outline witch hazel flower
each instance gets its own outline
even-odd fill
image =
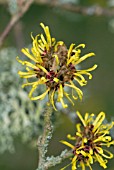
[[[92,114],[86,113],[83,119],[82,115],[78,112],[77,113],[77,114],[81,122],[81,123],[76,124],[76,132],[74,136],[71,136],[69,133],[67,136],[68,139],[73,141],[72,143],[62,140],[61,142],[72,149],[72,152],[71,163],[60,170],[62,170],[66,169],[69,165],[72,165],[72,170],[76,170],[77,168],[77,166],[82,168],[82,170],[85,170],[85,167],[88,166],[90,170],[92,170],[92,166],[91,165],[96,162],[98,162],[104,169],[107,168],[107,164],[108,160],[109,159],[113,158],[113,154],[106,148],[108,148],[112,145],[114,145],[114,139],[113,141],[110,135],[110,129],[114,126],[114,122],[112,122],[109,124],[104,124],[103,122],[105,118],[105,113],[103,112],[101,112],[95,117],[93,113]]]
[[[56,41],[56,39],[51,37],[50,30],[49,32],[49,27],[44,25],[45,24],[41,23],[40,24],[44,31],[45,35],[41,34],[36,35],[34,38],[32,34],[31,33],[32,43],[32,48],[29,50],[28,48],[24,48],[20,51],[31,61],[26,60],[26,61],[21,60],[17,56],[17,61],[23,65],[25,65],[25,67],[26,71],[20,71],[17,73],[21,76],[19,77],[26,79],[26,83],[22,85],[23,88],[27,86],[31,86],[31,89],[29,93],[29,96],[31,100],[40,100],[44,99],[47,94],[49,100],[48,104],[51,104],[56,111],[55,102],[56,101],[61,103],[63,107],[63,108],[67,108],[68,106],[64,101],[64,97],[66,97],[74,106],[73,98],[74,100],[78,99],[82,100],[83,94],[82,90],[78,87],[77,88],[76,82],[81,86],[83,86],[87,84],[87,80],[86,80],[85,76],[88,76],[90,80],[92,77],[91,71],[95,70],[97,66],[96,64],[91,67],[84,70],[82,70],[78,69],[78,64],[79,64],[85,60],[90,57],[94,56],[96,55],[92,52],[81,56],[81,48],[85,48],[85,44],[80,44],[76,46],[76,45],[72,43],[68,49],[67,47],[63,41]],[[38,90],[39,85],[40,86],[44,86],[44,91],[41,95],[36,95]],[[68,87],[72,89],[72,94],[69,94],[69,93],[65,91],[65,87]]]

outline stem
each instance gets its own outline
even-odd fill
[[[19,20],[27,11],[31,5],[34,1],[35,0],[29,0],[24,4],[26,5],[22,6],[20,10],[19,9],[19,13],[18,11],[15,15],[12,16],[9,22],[4,30],[0,36],[0,48],[2,45],[4,40],[7,36],[13,27]]]
[[[72,155],[72,150],[68,151],[67,152],[67,148],[66,150],[62,151],[60,155],[55,157],[54,156],[48,157],[47,158],[47,162],[45,164],[46,169],[50,169],[49,168],[61,163],[62,162],[66,159],[72,157],[73,153]]]
[[[38,139],[38,145],[39,157],[39,161],[37,170],[46,170],[45,166],[46,158],[45,154],[47,153],[47,149],[49,142],[50,138],[51,140],[53,130],[52,125],[51,118],[52,112],[52,108],[51,106],[47,106],[47,107],[44,114],[44,128],[43,133]]]

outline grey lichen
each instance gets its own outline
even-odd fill
[[[22,141],[25,142],[29,141],[33,141],[33,139],[39,135],[42,129],[43,123],[43,119],[41,119],[41,115],[45,107],[45,105],[46,101],[44,100],[39,103],[40,102],[35,102],[31,101],[28,97],[28,92],[27,94],[26,89],[22,89],[21,86],[23,80],[18,77],[17,70],[18,72],[20,66],[17,62],[15,58],[17,54],[18,53],[16,49],[12,47],[0,50],[0,61],[1,65],[0,70],[0,152],[2,153],[7,150],[8,150],[13,153],[14,149],[14,145],[13,140],[14,142],[14,136],[21,135]]]

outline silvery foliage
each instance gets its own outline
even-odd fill
[[[39,101],[34,102],[29,100],[28,94],[25,90],[21,88],[21,84],[22,84],[24,80],[17,74],[18,70],[22,70],[23,69],[21,65],[16,61],[16,56],[18,53],[16,49],[11,47],[10,48],[6,48],[1,50],[0,53],[0,101],[0,153],[2,153],[7,150],[8,150],[13,153],[14,149],[14,137],[18,135],[20,135],[22,139],[23,142],[31,141],[40,134],[41,128],[43,122],[43,118],[42,120],[40,114],[44,111],[46,101],[44,100],[39,102]],[[40,92],[42,92],[42,89],[40,89]]]

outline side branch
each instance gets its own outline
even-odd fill
[[[79,6],[68,4],[64,5],[61,7],[65,10],[71,11],[72,12],[81,14],[91,16],[91,15],[94,16],[114,16],[114,10],[113,10],[106,8],[102,8],[101,6],[95,5],[87,7]]]
[[[25,5],[20,8],[19,12],[18,12],[14,15],[12,16],[10,20],[2,34],[0,36],[0,48],[2,45],[4,40],[7,36],[9,32],[10,32],[12,28],[16,23],[26,12],[29,8],[30,6],[34,1],[35,0],[30,0],[26,1]]]
[[[47,157],[45,165],[46,170],[49,169],[49,168],[61,163],[62,162],[66,159],[72,156],[72,151],[70,150],[71,151],[67,151],[67,149],[63,151],[62,151],[60,155],[55,157],[54,156],[48,157]]]
[[[104,8],[98,5],[88,6],[89,7],[85,6],[87,7],[83,6],[75,5],[71,3],[67,3],[63,4],[60,3],[56,0],[47,1],[47,0],[41,0],[37,1],[37,4],[47,5],[51,7],[55,7],[65,10],[80,14],[85,15],[92,16],[90,15],[95,16],[93,15],[98,16],[114,16],[114,9],[112,8]]]
[[[51,122],[52,109],[51,105],[50,108],[48,105],[47,108],[44,114],[44,129],[43,133],[38,139],[38,143],[39,159],[38,166],[37,170],[43,170],[47,169],[45,167],[46,158],[45,154],[46,154],[49,141],[50,140],[52,136],[52,132],[53,130]]]

